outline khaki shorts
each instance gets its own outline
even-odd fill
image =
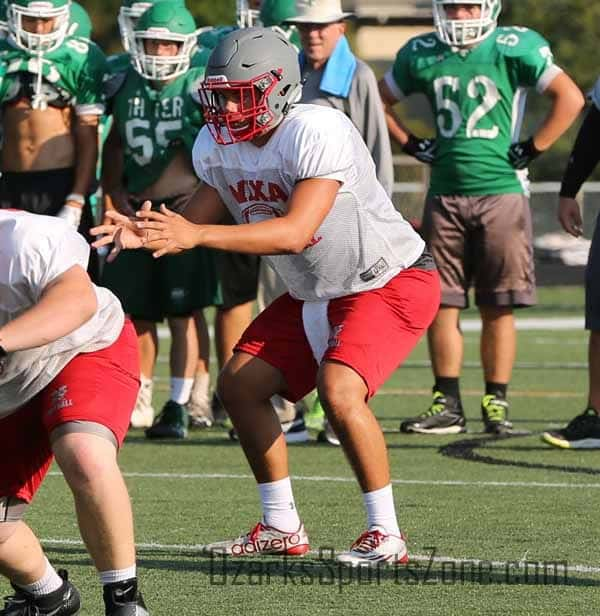
[[[476,305],[523,307],[534,305],[536,300],[532,239],[532,220],[527,197],[519,193],[487,196],[429,196],[425,205],[422,231],[439,270],[442,287],[442,306],[464,308],[469,306],[468,291],[472,285],[475,290],[475,301]]]

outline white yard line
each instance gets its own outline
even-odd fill
[[[535,482],[503,481],[475,481],[453,480],[428,480],[392,479],[392,484],[403,485],[470,487],[484,488],[489,487],[512,488],[534,488],[557,489],[561,488],[580,489],[600,489],[600,483]],[[178,473],[124,472],[123,475],[128,478],[183,480],[253,480],[253,476],[249,474],[205,473]],[[352,477],[326,476],[292,476],[293,481],[345,483],[355,483],[356,480]],[[63,476],[58,472],[50,472],[49,476]]]
[[[410,561],[425,562],[465,564],[476,566],[484,565],[496,568],[502,568],[510,572],[516,573],[517,567],[524,566],[532,567],[537,566],[544,568],[545,563],[531,560],[519,560],[509,561],[443,556],[434,556],[430,554],[410,554]],[[150,550],[163,551],[198,552],[202,553],[204,548],[203,544],[164,544],[156,542],[137,543],[136,548],[140,551]],[[600,567],[576,564],[562,568],[559,563],[559,572],[579,573],[600,574]],[[76,539],[50,538],[42,538],[41,543],[47,546],[58,545],[83,546],[83,541]],[[311,550],[310,555],[320,556],[322,552]]]

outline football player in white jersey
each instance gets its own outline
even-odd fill
[[[182,217],[162,207],[160,212],[150,212],[148,203],[133,221],[117,213],[111,215],[113,223],[95,228],[94,234],[107,233],[95,246],[114,244],[108,258],[115,258],[122,248],[150,248],[157,257],[199,245],[265,256],[290,290],[257,317],[244,334],[219,379],[219,394],[230,416],[258,484],[262,505],[262,519],[248,535],[207,546],[208,551],[238,556],[260,553],[302,555],[309,550],[308,538],[295,506],[289,475],[286,442],[269,398],[277,393],[295,403],[317,385],[322,403],[361,486],[367,513],[366,530],[339,559],[352,565],[407,562],[407,548],[397,522],[384,436],[367,402],[410,352],[432,321],[440,302],[439,276],[422,240],[395,209],[382,186],[377,182],[374,164],[358,131],[343,113],[323,106],[295,105],[301,93],[301,77],[295,49],[283,35],[263,28],[234,31],[222,39],[210,56],[200,91],[207,125],[198,134],[193,155],[194,166],[203,183],[191,199]],[[216,225],[228,210],[235,220],[236,226]]]
[[[64,572],[57,572],[46,559],[39,542],[22,518],[55,457],[73,493],[80,531],[104,586],[106,616],[147,615],[137,588],[132,513],[128,493],[117,463],[117,452],[124,439],[139,386],[137,346],[133,327],[125,318],[118,299],[107,290],[93,285],[86,272],[90,247],[66,220],[11,210],[0,210],[0,573],[10,579],[15,592],[6,602],[0,613],[9,616],[45,615],[66,616],[79,613],[81,597]]]

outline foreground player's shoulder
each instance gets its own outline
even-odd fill
[[[525,57],[530,55],[539,54],[541,50],[547,49],[548,52],[541,51],[543,56],[545,53],[550,54],[550,46],[548,42],[544,37],[534,30],[525,27],[511,26],[509,27],[498,27],[492,35],[494,37],[496,46],[499,52],[506,57],[514,58]]]
[[[10,249],[21,265],[23,276],[33,282],[38,281],[50,281],[52,277],[76,264],[87,265],[88,250],[87,245],[82,236],[73,230],[69,223],[58,218],[31,214],[20,212],[16,212],[3,215],[0,219],[0,227],[5,231],[10,229]]]
[[[329,107],[310,104],[300,104],[293,107],[285,122],[285,129],[286,135],[290,141],[316,144],[325,142],[330,139],[343,136],[349,132],[353,125],[344,113]]]

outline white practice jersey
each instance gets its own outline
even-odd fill
[[[37,303],[47,285],[73,266],[79,265],[86,270],[88,264],[89,248],[83,237],[66,222],[58,218],[44,216],[9,210],[0,210],[0,327],[17,317]],[[9,353],[0,377],[0,419],[12,413],[46,387],[71,359],[80,353],[96,351],[109,346],[118,338],[124,323],[124,314],[118,299],[107,289],[95,287],[98,307],[91,319],[70,334],[56,341],[37,348]]]
[[[296,255],[274,255],[265,257],[280,276],[294,298],[306,301],[326,300],[384,286],[395,275],[415,262],[424,251],[424,242],[396,210],[376,177],[375,165],[360,135],[350,120],[340,111],[316,105],[298,105],[293,108],[263,147],[258,147],[247,141],[224,146],[216,144],[206,126],[199,133],[193,151],[193,161],[197,176],[217,190],[237,223],[251,223],[285,215],[291,194],[297,182],[309,178],[333,179],[341,183],[334,205],[304,251]]]

